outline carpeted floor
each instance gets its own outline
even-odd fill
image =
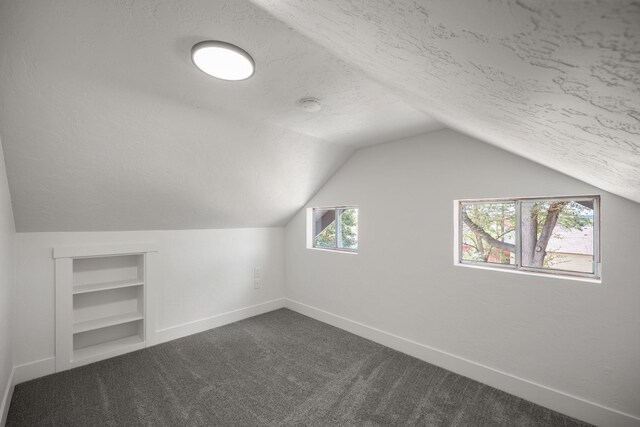
[[[6,426],[283,426],[298,425],[331,426],[355,425],[370,426],[586,426],[586,424],[346,332],[285,309],[281,309],[232,324],[118,357],[20,384],[15,389]]]

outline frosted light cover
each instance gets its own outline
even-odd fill
[[[254,62],[250,55],[239,47],[224,42],[216,41],[205,41],[195,45],[192,50],[192,60],[197,67],[208,75],[225,80],[236,81],[248,79],[254,74],[255,66]]]

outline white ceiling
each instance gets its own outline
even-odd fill
[[[57,231],[219,228],[283,225],[358,147],[416,134],[443,126],[340,58],[246,0],[145,1],[55,0],[26,2],[3,2],[0,6],[0,135],[4,149],[17,231]],[[246,82],[225,82],[206,76],[192,65],[189,51],[196,42],[215,38],[239,45],[253,55],[257,65],[256,75]],[[312,114],[298,109],[295,101],[308,95],[321,99],[324,109]]]
[[[640,3],[632,0],[595,1],[503,0],[358,0],[344,1],[322,0],[252,0],[296,29],[327,48],[371,78],[391,88],[405,100],[421,110],[435,115],[446,124],[500,147],[640,203]]]
[[[436,129],[439,121],[508,150],[640,203],[640,4],[631,1],[383,0],[336,1],[328,0],[153,0],[43,0],[0,2],[0,129],[18,231],[169,229],[267,226],[284,224],[356,148]],[[190,63],[190,49],[196,42],[213,38],[237,44],[252,54],[258,66],[254,77],[244,82],[222,82],[204,75]],[[296,108],[295,101],[306,96],[317,96],[325,107],[312,115]]]

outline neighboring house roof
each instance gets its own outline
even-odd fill
[[[587,227],[582,230],[572,229],[568,229],[557,226],[554,230],[553,234],[547,246],[547,252],[582,254],[593,255],[593,227]]]

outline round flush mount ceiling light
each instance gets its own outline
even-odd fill
[[[316,98],[309,97],[307,98],[303,98],[298,101],[297,104],[302,110],[309,112],[317,112],[321,110],[322,106],[321,102]]]
[[[232,44],[220,41],[203,41],[193,46],[192,51],[192,61],[200,70],[209,75],[223,80],[236,81],[245,80],[249,78],[254,74],[255,68],[255,63],[252,57],[244,50]]]

